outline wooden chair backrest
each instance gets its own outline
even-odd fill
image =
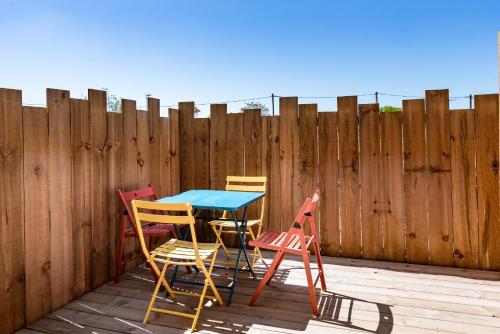
[[[294,222],[290,230],[290,232],[296,228],[304,230],[305,224],[309,222],[311,232],[314,236],[316,233],[316,229],[315,222],[314,213],[319,203],[320,197],[320,191],[316,190],[312,197],[313,198],[307,198],[304,202],[295,218]]]
[[[161,203],[149,201],[137,200],[133,200],[131,203],[132,208],[140,241],[141,247],[145,255],[149,258],[149,252],[146,245],[142,229],[142,224],[145,223],[168,224],[189,225],[192,238],[193,245],[197,259],[199,258],[198,248],[195,230],[195,220],[192,214],[192,205],[188,203]]]
[[[147,187],[135,190],[125,192],[120,189],[117,189],[117,192],[123,207],[125,209],[124,214],[127,215],[131,226],[134,230],[136,234],[138,233],[133,213],[130,205],[131,201],[135,200],[148,199],[157,200],[158,197],[152,185],[148,185]]]
[[[267,181],[267,176],[227,176],[226,181],[226,191],[231,191],[254,192],[259,192],[266,193]],[[259,210],[259,218],[262,222],[263,218],[265,209],[265,197],[263,197],[261,202],[261,206]],[[224,219],[226,216],[226,212],[224,212]]]

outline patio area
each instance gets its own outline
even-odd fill
[[[300,259],[288,255],[270,285],[265,289],[255,308],[247,305],[259,281],[250,278],[248,273],[241,272],[231,306],[208,305],[202,312],[198,328],[203,333],[500,333],[500,273],[496,272],[332,257],[323,257],[328,289],[328,294],[321,294],[319,299],[320,317],[312,317],[304,272]],[[191,320],[167,315],[153,314],[148,325],[141,324],[154,286],[152,274],[142,265],[122,276],[121,282],[116,285],[111,281],[37,321],[16,333],[97,333],[101,334],[120,333],[182,333],[190,327]],[[195,307],[196,300],[188,297],[179,297],[177,308],[186,310]],[[230,276],[223,270],[214,270],[214,280],[227,283]],[[265,271],[265,266],[259,261],[255,268],[260,278]],[[274,253],[263,253],[269,264]],[[159,300],[158,305],[172,302]],[[181,275],[185,275],[185,270],[180,270]]]

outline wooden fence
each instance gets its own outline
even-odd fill
[[[475,96],[475,110],[449,110],[447,90],[426,91],[425,99],[403,101],[403,112],[380,113],[377,104],[358,104],[356,96],[338,97],[338,112],[318,112],[316,104],[299,104],[296,97],[280,98],[280,116],[261,116],[260,110],[247,110],[243,113],[228,113],[226,104],[212,104],[210,118],[194,118],[194,102],[181,102],[178,109],[169,109],[168,118],[160,117],[160,100],[148,98],[148,111],[137,110],[135,101],[122,100],[122,113],[106,112],[106,92],[89,89],[88,100],[72,99],[68,91],[47,89],[47,108],[22,106],[21,90],[0,89],[0,238],[2,254],[0,263],[0,332],[7,333],[48,313],[107,281],[112,275],[117,220],[121,210],[115,194],[115,188],[131,189],[152,183],[162,196],[193,188],[223,189],[226,175],[266,175],[269,179],[265,224],[268,229],[288,229],[302,200],[319,187],[322,193],[319,217],[322,252],[326,255],[495,270],[500,270],[500,235],[498,162],[499,110],[497,94]],[[211,233],[200,224],[201,238],[211,239]],[[126,255],[130,256],[137,246],[130,241],[126,246]]]

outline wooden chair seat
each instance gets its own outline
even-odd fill
[[[192,262],[196,260],[196,255],[194,247],[193,242],[174,239],[171,239],[150,252],[155,261],[166,263],[165,262],[169,259],[184,260]],[[210,258],[217,249],[219,246],[215,243],[197,243],[198,247],[199,257],[203,260]]]
[[[234,221],[217,220],[213,220],[208,223],[212,226],[216,226],[220,228],[229,228],[234,230],[235,226],[235,225]],[[256,219],[257,220],[248,220],[247,223],[247,228],[259,224],[261,224],[261,221]],[[241,222],[238,222],[238,226],[241,226]]]
[[[174,225],[168,225],[152,224],[150,225],[145,225],[141,228],[143,228],[143,233],[145,237],[161,237],[168,236],[169,233],[175,233],[175,229]],[[134,229],[130,228],[125,231],[125,236],[128,237],[137,237],[137,233]]]
[[[288,232],[273,231],[265,231],[255,240],[248,241],[250,246],[268,250],[277,251],[282,247],[286,239]],[[288,243],[285,247],[287,252],[296,253],[300,255],[302,254],[301,245],[300,234],[291,234]],[[307,245],[309,245],[312,238],[311,236],[304,236]]]

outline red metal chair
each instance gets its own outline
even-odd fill
[[[255,240],[250,241],[249,245],[262,249],[276,251],[277,253],[272,263],[260,283],[252,297],[250,305],[255,305],[256,301],[266,285],[270,283],[279,266],[287,253],[298,255],[302,256],[306,273],[312,311],[314,315],[319,315],[315,292],[315,287],[320,279],[322,292],[327,290],[326,285],[315,223],[314,214],[320,198],[318,189],[312,198],[307,198],[298,213],[292,226],[288,232],[267,231],[263,233]],[[319,273],[313,283],[309,257],[310,253],[308,249],[312,246],[316,257]],[[311,235],[304,235],[305,222],[309,222]]]
[[[114,279],[115,283],[119,283],[120,277],[122,271],[123,265],[139,257],[144,255],[141,253],[127,259],[122,259],[124,243],[125,238],[139,238],[138,233],[131,206],[129,205],[132,200],[141,199],[147,199],[156,200],[159,198],[151,184],[146,187],[141,189],[125,192],[124,192],[119,189],[117,191],[124,209],[120,222],[120,226],[118,238],[118,246],[116,254],[115,267],[115,275]],[[177,238],[174,224],[161,224],[149,223],[142,226],[144,237],[149,237],[148,245],[148,249],[152,249],[152,237],[166,237],[170,234],[176,238]],[[159,276],[160,272],[153,271],[156,280]]]

